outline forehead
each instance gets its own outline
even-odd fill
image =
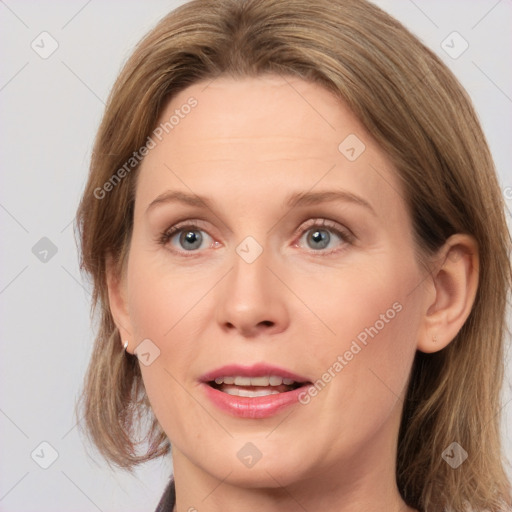
[[[301,148],[301,157],[305,150],[315,156],[322,150],[329,148],[329,153],[336,153],[339,139],[343,134],[343,123],[348,128],[363,133],[363,128],[354,116],[328,91],[318,85],[292,77],[269,76],[235,80],[227,77],[219,78],[209,83],[199,83],[193,85],[176,96],[162,113],[160,123],[165,122],[173,112],[178,111],[192,98],[197,99],[197,105],[189,114],[190,122],[185,115],[182,126],[173,127],[171,139],[184,150],[195,144],[187,127],[192,122],[195,136],[201,140],[202,147],[208,146],[212,156],[234,156],[244,158],[242,152],[235,151],[228,153],[228,146],[218,142],[229,142],[230,148],[247,150],[257,147],[258,160],[265,160],[270,156],[281,157],[279,150]],[[266,147],[269,151],[259,152]]]
[[[180,190],[201,195],[216,196],[221,200],[258,201],[261,208],[261,198],[279,202],[280,196],[292,190],[301,191],[319,187],[323,189],[342,186],[351,192],[368,196],[385,207],[389,195],[396,203],[398,186],[392,167],[380,149],[358,120],[343,103],[330,92],[318,85],[291,77],[267,76],[234,80],[227,77],[195,84],[182,91],[169,102],[161,114],[158,125],[161,141],[154,137],[156,145],[145,158],[141,166],[136,203],[147,206],[164,189]]]

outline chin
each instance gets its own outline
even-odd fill
[[[217,443],[217,447],[207,461],[203,456],[196,460],[196,465],[216,479],[227,484],[248,488],[278,488],[290,485],[305,479],[316,471],[307,464],[308,454],[298,450],[302,443],[296,442],[269,441],[263,438],[259,440],[253,436],[247,436],[230,439],[229,443],[223,444]],[[315,464],[313,459],[310,464]]]

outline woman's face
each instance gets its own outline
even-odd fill
[[[186,465],[222,481],[258,487],[285,485],[311,478],[359,480],[391,471],[394,479],[395,446],[406,387],[426,306],[422,268],[416,259],[411,220],[395,172],[383,153],[350,111],[324,88],[298,79],[271,76],[237,80],[222,78],[188,87],[172,100],[159,119],[168,125],[153,134],[151,147],[141,166],[136,191],[133,234],[122,289],[131,350],[144,340],[138,351],[145,386],[155,414],[172,443],[175,468]]]

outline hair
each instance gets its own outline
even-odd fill
[[[80,402],[80,412],[88,435],[109,462],[126,469],[169,452],[170,442],[150,409],[136,356],[126,356],[108,304],[107,263],[111,257],[118,277],[125,268],[133,222],[134,197],[138,165],[116,182],[106,199],[97,193],[133,157],[133,152],[144,145],[168,101],[191,84],[229,74],[236,79],[272,74],[299,77],[328,89],[350,108],[393,163],[411,214],[418,254],[432,257],[453,233],[468,233],[477,241],[480,264],[478,290],[470,315],[455,339],[445,349],[429,354],[417,351],[412,368],[398,436],[396,479],[400,493],[408,505],[424,511],[459,510],[501,510],[502,505],[512,505],[511,488],[505,471],[500,439],[501,390],[504,377],[504,348],[506,309],[511,280],[510,253],[511,242],[505,219],[504,204],[490,152],[470,99],[450,70],[397,20],[366,0],[193,0],[164,17],[138,45],[113,86],[95,142],[88,180],[77,214],[82,268],[93,278],[93,312],[99,312],[99,326]],[[456,440],[470,456],[455,470],[442,459],[442,452]],[[143,437],[136,437],[137,427],[145,417],[147,426]],[[144,439],[144,453],[138,452]]]

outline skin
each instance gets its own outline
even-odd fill
[[[234,80],[227,77],[193,85],[172,99],[160,115],[164,122],[193,95],[199,104],[145,156],[137,181],[133,231],[127,264],[120,278],[109,266],[109,297],[114,317],[131,354],[143,339],[149,338],[161,353],[150,366],[141,365],[144,385],[156,416],[171,442],[177,493],[177,511],[213,511],[258,510],[287,512],[301,509],[343,512],[361,512],[370,510],[411,511],[400,497],[395,479],[396,444],[403,401],[416,349],[431,353],[449,344],[467,318],[476,292],[478,263],[473,239],[456,234],[430,262],[430,273],[418,260],[410,217],[393,166],[347,107],[321,87],[296,78],[266,77]],[[221,411],[205,397],[198,380],[206,372],[227,364],[272,363],[316,381],[349,349],[359,333],[371,326],[397,302],[402,308],[307,405],[296,404],[267,419],[241,419]],[[369,208],[348,199],[288,208],[285,203],[289,193],[343,190],[366,201]],[[179,233],[165,243],[158,242],[164,232],[180,221],[197,221],[203,240],[201,247],[187,252],[187,242],[179,243]],[[211,202],[210,208],[167,202],[147,208],[157,197],[169,190],[204,196]],[[367,147],[355,161],[350,161],[337,148],[349,134],[355,134]],[[249,235],[264,249],[255,261],[247,264],[234,249]],[[247,442],[254,443],[263,457],[249,469],[236,456]],[[330,237],[329,246],[320,249],[310,235],[319,229]],[[329,227],[311,228],[311,219],[330,222]],[[332,225],[350,236],[343,239],[330,229]]]

